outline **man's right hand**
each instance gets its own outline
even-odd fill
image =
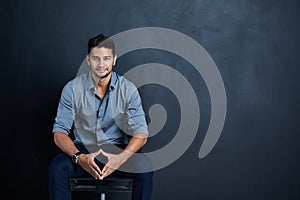
[[[90,174],[96,179],[100,179],[102,175],[102,172],[98,165],[96,164],[94,160],[96,156],[98,156],[100,153],[100,151],[98,151],[93,153],[87,154],[80,154],[78,158],[78,164],[86,171]]]

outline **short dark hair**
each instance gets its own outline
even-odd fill
[[[88,55],[94,47],[98,47],[100,48],[102,47],[107,48],[112,50],[112,53],[114,57],[115,55],[115,45],[114,41],[110,38],[101,33],[89,39],[88,44]]]

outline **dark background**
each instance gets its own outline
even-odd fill
[[[47,167],[52,157],[57,151],[52,139],[51,130],[61,89],[66,82],[76,75],[78,69],[85,56],[87,39],[101,32],[111,35],[133,28],[151,26],[167,28],[182,32],[200,43],[214,60],[222,76],[226,89],[228,104],[227,116],[222,134],[217,144],[210,154],[203,159],[198,159],[198,152],[209,123],[210,111],[209,95],[201,77],[193,72],[187,62],[170,53],[154,50],[143,50],[120,57],[116,71],[122,73],[134,66],[150,62],[158,62],[174,67],[188,78],[197,94],[201,111],[201,120],[198,134],[193,143],[180,159],[155,173],[153,200],[175,199],[230,200],[300,199],[299,99],[299,88],[300,2],[296,0],[220,0],[184,0],[179,1],[169,0],[139,1],[135,0],[115,1],[88,1],[12,0],[0,2],[1,36],[1,124],[1,195],[9,195],[9,199],[16,199],[20,197],[32,199],[48,199],[47,182]],[[160,134],[150,139],[149,148],[160,148],[170,140],[177,127],[178,102],[167,89],[156,85],[140,88],[147,112],[150,104],[160,102],[171,113],[166,125]]]

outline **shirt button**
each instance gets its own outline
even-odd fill
[[[102,109],[102,106],[99,108]]]

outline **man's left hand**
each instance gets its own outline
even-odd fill
[[[114,154],[108,153],[100,149],[100,154],[104,155],[108,160],[106,164],[101,171],[102,171],[102,175],[100,177],[101,181],[103,179],[112,173],[120,167],[132,154],[132,153],[124,151],[122,153],[118,154]]]

